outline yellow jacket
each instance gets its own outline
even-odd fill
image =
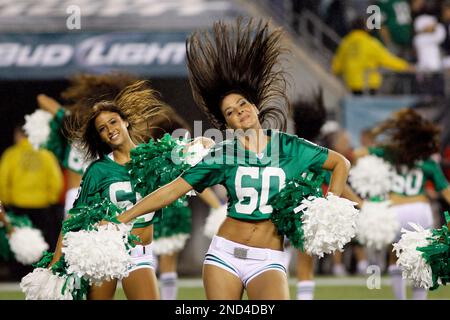
[[[52,204],[57,203],[63,188],[63,175],[57,160],[52,153],[46,150],[34,150],[32,146],[26,138],[15,145],[6,149],[0,160],[0,200],[6,204],[23,208],[45,208]]]
[[[384,47],[382,43],[375,38],[371,36],[366,32],[361,30],[354,30],[345,37],[343,39],[337,50],[332,62],[332,72],[336,75],[342,75],[347,87],[353,90],[362,90],[366,88],[373,89],[377,89],[381,86],[382,80],[382,76],[377,70],[382,67],[396,71],[405,71],[408,67],[408,62],[392,54]]]

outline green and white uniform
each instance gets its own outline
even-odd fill
[[[81,205],[89,205],[94,195],[98,193],[103,198],[107,198],[121,209],[125,210],[129,209],[141,199],[141,195],[133,190],[130,182],[130,178],[127,170],[125,166],[119,164],[112,159],[112,154],[105,155],[101,158],[93,162],[87,169],[82,179],[77,197],[74,203],[74,207]],[[148,213],[139,217],[133,221],[133,228],[140,228],[148,226],[155,222],[161,214],[158,213]]]
[[[111,153],[110,155],[105,155],[101,158],[93,162],[86,170],[82,179],[77,197],[74,203],[74,207],[81,205],[89,205],[94,195],[99,193],[102,198],[107,198],[120,208],[125,210],[129,209],[141,199],[141,195],[132,189],[128,172],[125,166],[119,164],[114,161]],[[129,251],[134,264],[129,271],[132,272],[138,269],[145,268],[155,269],[154,259],[152,249],[152,244],[147,245],[137,245]],[[139,217],[133,221],[133,229],[138,228],[146,227],[157,221],[160,215],[160,211],[156,212],[148,213]]]
[[[413,167],[409,168],[407,166],[403,166],[398,170],[397,170],[393,181],[392,192],[399,195],[406,196],[410,196],[425,195],[425,185],[428,180],[431,180],[434,184],[436,191],[440,192],[448,187],[449,185],[443,172],[439,164],[430,158],[426,160],[418,161]],[[389,162],[384,149],[380,147],[369,147],[369,153],[380,157]]]
[[[236,219],[248,221],[257,221],[269,219],[273,210],[270,204],[275,195],[283,188],[287,179],[297,177],[303,172],[309,169],[314,170],[321,169],[328,156],[328,149],[322,147],[296,136],[267,129],[266,134],[272,138],[260,155],[245,149],[238,139],[228,140],[216,146],[200,163],[184,172],[181,177],[193,187],[197,192],[201,192],[206,188],[220,183],[226,188],[228,195],[228,216]],[[256,276],[268,270],[278,270],[286,273],[288,257],[284,252],[274,250],[249,247],[220,237],[215,236],[205,257],[205,264],[212,264],[226,270],[240,278],[245,286]]]
[[[272,130],[267,130],[267,134],[272,137],[263,153],[258,155],[251,151],[245,149],[237,139],[226,141],[213,148],[210,152],[200,163],[184,172],[182,176],[198,193],[202,192],[205,188],[218,184],[223,184],[228,193],[228,216],[238,219],[255,221],[269,219],[273,209],[270,203],[273,198],[283,187],[287,179],[296,177],[308,169],[317,170],[321,169],[328,156],[328,149],[322,147],[296,136]]]
[[[425,189],[426,181],[431,180],[434,184],[436,191],[440,192],[449,187],[449,184],[439,164],[431,159],[426,159],[415,163],[413,167],[402,166],[396,170],[393,180],[392,193],[406,197],[411,197],[421,195],[426,195]],[[427,202],[416,202],[397,205],[392,207],[396,212],[401,228],[412,230],[408,223],[411,222],[418,224],[425,228],[429,228],[434,226],[431,205]],[[380,157],[389,162],[388,156],[383,148],[379,147],[370,147],[369,153]],[[400,238],[400,230],[395,240],[398,241]]]

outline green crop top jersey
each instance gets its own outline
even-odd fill
[[[123,210],[129,209],[141,199],[141,195],[133,190],[130,181],[130,177],[125,166],[119,164],[112,160],[111,156],[105,156],[93,162],[87,169],[83,176],[78,193],[77,197],[74,203],[74,207],[82,205],[89,205],[92,198],[95,194],[99,193],[102,198],[107,198],[113,203]],[[133,228],[142,228],[154,223],[159,218],[161,210],[156,213],[148,213],[139,217],[133,221]]]
[[[420,161],[418,161],[413,167],[409,168],[405,166],[400,167],[400,170],[397,170],[393,180],[392,192],[404,196],[408,196],[425,195],[425,185],[427,180],[431,180],[434,184],[436,191],[440,192],[449,186],[448,182],[441,168],[438,163],[431,159]],[[369,153],[385,159],[388,162],[384,148],[378,147],[369,147]]]
[[[307,169],[321,169],[328,156],[328,149],[322,147],[292,135],[273,130],[267,130],[266,134],[271,138],[265,149],[259,154],[246,150],[238,139],[227,140],[217,145],[201,162],[184,172],[181,177],[193,187],[195,191],[202,192],[206,187],[221,184],[228,190],[228,216],[244,220],[260,220],[269,219],[273,209],[270,204],[272,199],[284,186],[287,179],[297,177]]]

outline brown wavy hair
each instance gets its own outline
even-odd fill
[[[428,158],[433,154],[439,151],[439,139],[440,129],[430,121],[426,119],[414,110],[410,108],[404,108],[394,113],[392,117],[383,122],[372,130],[373,135],[382,139],[380,145],[385,148],[388,160],[392,162],[395,166],[406,165],[411,168],[417,161],[424,160]]]
[[[104,74],[96,74],[82,73],[72,76],[69,80],[69,87],[60,94],[64,100],[67,111],[63,121],[62,132],[64,136],[68,137],[71,135],[68,131],[76,129],[77,124],[81,128],[82,123],[79,116],[85,112],[89,113],[91,108],[97,103],[103,101],[111,101],[126,87],[140,80],[133,75],[126,73],[117,71]]]
[[[159,99],[159,93],[151,88],[147,81],[139,81],[122,90],[112,101],[102,101],[97,103],[86,111],[74,114],[67,126],[69,137],[73,142],[78,144],[86,155],[86,159],[94,159],[112,151],[110,147],[102,141],[95,127],[95,119],[102,111],[116,112],[121,118],[129,123],[128,131],[133,142],[137,144],[144,142],[148,139],[149,131],[149,124],[152,118],[160,116],[169,110],[167,105]]]
[[[140,80],[136,76],[123,72],[115,71],[103,74],[93,74],[83,73],[74,75],[69,79],[70,83],[69,87],[61,93],[61,96],[65,101],[69,109],[74,106],[81,107],[90,108],[98,102],[103,101],[111,101],[126,87]]]
[[[190,83],[194,100],[215,127],[221,129],[225,129],[225,119],[220,108],[221,102],[225,96],[231,93],[238,93],[242,95],[259,109],[260,120],[263,125],[269,123],[281,130],[285,130],[287,125],[287,116],[290,105],[286,93],[285,73],[281,69],[279,64],[282,53],[287,51],[281,44],[282,32],[280,28],[269,32],[269,23],[261,20],[256,23],[251,18],[245,23],[243,18],[238,18],[235,24],[229,25],[221,21],[214,23],[212,31],[194,32],[186,41],[187,64]]]

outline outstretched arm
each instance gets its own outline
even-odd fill
[[[332,174],[328,190],[332,193],[337,196],[341,196],[344,190],[346,183],[350,167],[350,163],[345,157],[338,153],[332,150],[329,150],[327,159],[323,165],[323,169],[332,171]]]
[[[191,190],[192,186],[183,179],[183,178],[179,177],[167,185],[160,188],[143,198],[143,199],[130,209],[117,216],[117,219],[122,223],[127,223],[140,216],[149,212],[153,212],[169,205],[176,200]]]

